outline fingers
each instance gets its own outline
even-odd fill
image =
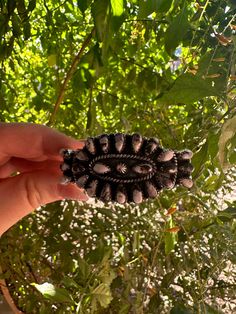
[[[7,178],[9,177],[16,172],[17,172],[17,168],[16,170],[15,166],[11,165],[10,163],[6,163],[6,164],[0,167],[0,179]]]
[[[0,234],[1,234],[23,217],[39,206],[59,200],[65,199],[74,199],[83,201],[87,200],[87,196],[82,191],[72,184],[67,186],[65,186],[58,184],[61,173],[52,172],[36,171],[32,173],[26,173],[2,180],[0,180],[0,197],[1,201],[0,212],[1,221],[0,226]]]
[[[18,172],[22,173],[29,172],[33,172],[37,170],[40,170],[49,171],[54,169],[59,171],[61,162],[60,161],[52,160],[41,161],[35,162],[20,158],[16,158],[12,157],[5,165],[0,166],[0,179],[3,178],[7,178],[11,176],[13,174]]]
[[[0,165],[3,159],[5,160],[8,156],[13,157],[11,156],[33,160],[38,161],[42,161],[49,158],[50,159],[60,160],[59,151],[63,148],[70,148],[75,149],[84,147],[84,142],[76,140],[46,126],[27,123],[0,123]]]

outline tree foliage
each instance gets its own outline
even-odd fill
[[[106,132],[139,132],[146,136],[155,136],[161,138],[163,146],[178,149],[188,148],[194,151],[194,187],[188,191],[181,188],[163,193],[157,200],[137,206],[95,203],[85,204],[66,202],[51,204],[37,211],[17,224],[1,238],[1,255],[0,259],[4,277],[17,306],[26,313],[173,313],[232,313],[232,304],[226,301],[234,297],[236,274],[235,265],[236,247],[235,202],[229,196],[235,186],[236,141],[235,130],[235,85],[236,7],[234,1],[208,0],[199,1],[173,0],[48,0],[0,0],[0,119],[6,122],[29,122],[47,124],[77,138],[82,138]]]

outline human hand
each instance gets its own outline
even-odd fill
[[[65,186],[60,184],[61,173],[60,168],[61,158],[59,154],[60,149],[65,148],[77,149],[82,148],[84,144],[61,133],[46,126],[26,123],[0,123],[0,235],[19,220],[36,208],[40,206],[57,200],[68,199],[75,199],[84,201],[88,198],[83,191],[74,185],[69,185]],[[12,176],[15,172],[17,175]]]

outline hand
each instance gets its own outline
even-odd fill
[[[60,178],[63,174],[60,170],[60,165],[62,158],[59,154],[60,149],[65,148],[77,149],[83,147],[84,144],[61,133],[48,127],[41,125],[22,123],[0,123],[0,235],[19,220],[36,208],[40,206],[57,200],[68,199],[75,199],[83,201],[87,200],[87,197],[82,190],[71,184],[64,186],[60,184]]]

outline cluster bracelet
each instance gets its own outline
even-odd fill
[[[156,198],[163,188],[172,189],[177,185],[181,185],[187,188],[191,188],[193,184],[191,177],[193,169],[191,162],[192,152],[186,149],[181,151],[177,151],[161,147],[158,138],[146,138],[137,133],[131,135],[129,134],[117,133],[115,134],[105,134],[95,137],[89,137],[82,149],[75,150],[63,149],[62,154],[64,161],[61,165],[61,169],[63,173],[63,180],[65,184],[71,182],[77,184],[77,186],[86,190],[88,196],[97,198],[105,202],[114,201],[123,204],[129,202],[133,202],[138,204],[149,198]]]

